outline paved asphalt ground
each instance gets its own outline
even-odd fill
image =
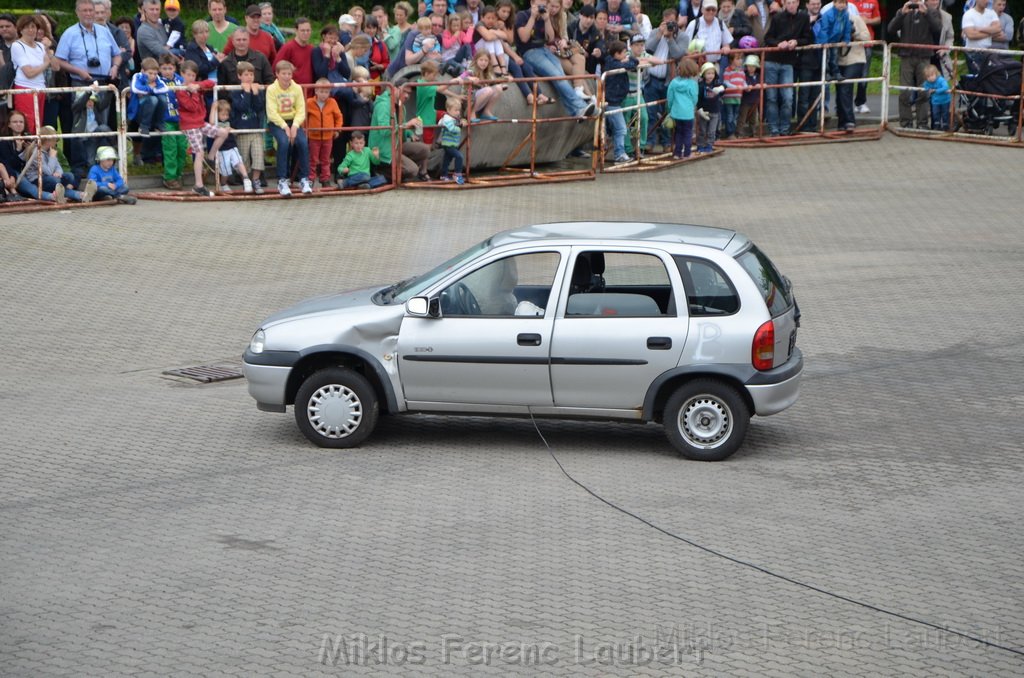
[[[0,216],[3,365],[0,374],[0,670],[4,676],[229,675],[473,674],[767,676],[1024,675],[1023,372],[1024,285],[1020,150],[885,137],[882,141],[783,149],[733,149],[714,159],[656,173],[604,176],[593,182],[458,192],[414,191],[313,200],[188,204],[140,201],[139,206]],[[665,220],[734,227],[752,236],[794,281],[804,318],[799,341],[808,362],[801,399],[789,412],[754,421],[744,449],[724,464],[679,460],[658,427],[541,421],[540,431],[569,473],[596,493],[671,533],[789,579],[782,579],[695,548],[601,503],[564,477],[529,421],[416,417],[385,419],[367,445],[352,451],[317,450],[302,439],[291,416],[257,412],[241,380],[198,386],[162,376],[161,370],[238,357],[262,317],[303,297],[408,276],[497,230],[538,221],[570,219]],[[872,606],[967,634],[1010,651],[879,611]]]

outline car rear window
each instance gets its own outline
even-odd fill
[[[754,245],[751,249],[738,256],[737,260],[758,287],[772,317],[776,317],[790,309],[793,305],[792,295],[784,278],[768,257]]]
[[[674,259],[683,281],[687,297],[689,316],[731,315],[740,309],[740,299],[732,283],[723,271],[711,261],[705,259],[676,255]]]

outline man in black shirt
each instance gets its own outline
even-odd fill
[[[799,10],[799,0],[785,0],[783,10],[774,14],[765,36],[765,44],[769,47],[777,47],[781,50],[766,53],[765,62],[764,81],[766,85],[777,84],[792,84],[794,80],[794,69],[798,61],[799,53],[795,51],[795,47],[813,44],[814,37],[807,13]],[[768,88],[765,93],[765,122],[771,136],[788,135],[793,111],[794,92],[792,87]]]

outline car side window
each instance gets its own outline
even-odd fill
[[[739,296],[726,274],[714,263],[705,259],[691,257],[675,256],[675,260],[686,290],[688,308],[691,316],[729,315],[737,312],[740,307]]]
[[[441,311],[443,316],[521,317],[542,317],[548,304],[553,282],[561,256],[556,252],[535,252],[503,258],[492,262],[464,276],[440,292]]]
[[[658,256],[644,253],[605,251],[583,251],[576,256],[570,281],[570,293],[566,312],[566,316],[641,317],[676,316],[676,311],[672,283],[664,263]]]

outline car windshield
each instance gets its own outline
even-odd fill
[[[789,309],[793,304],[791,291],[788,286],[787,282],[767,256],[753,245],[749,250],[738,256],[737,260],[750,276],[759,289],[772,317],[776,317]]]
[[[394,303],[400,304],[421,293],[445,275],[490,248],[492,240],[488,239],[473,246],[422,275],[398,282],[378,292],[373,299],[375,303],[386,305]]]

